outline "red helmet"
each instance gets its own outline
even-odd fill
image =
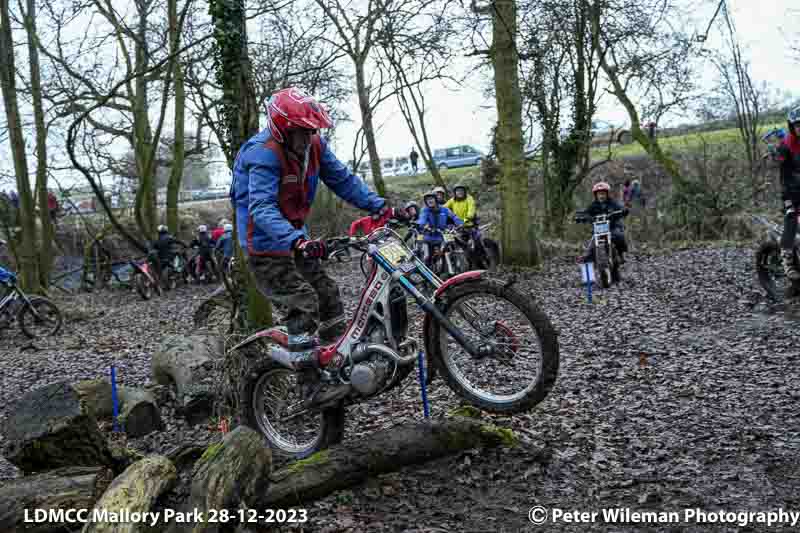
[[[593,195],[601,191],[610,192],[610,187],[608,183],[604,182],[598,182],[593,186],[592,191]]]
[[[270,98],[267,105],[267,113],[268,125],[271,134],[279,143],[283,143],[287,132],[294,129],[302,129],[315,130],[332,127],[333,123],[328,114],[316,100],[300,89],[291,87],[274,93]]]

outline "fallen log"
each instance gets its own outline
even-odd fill
[[[177,476],[175,467],[166,457],[153,455],[134,463],[115,479],[93,507],[100,513],[105,512],[108,519],[91,522],[87,522],[81,533],[134,533],[150,531],[156,516],[141,513],[156,513],[152,509],[157,499],[174,485]],[[139,519],[128,519],[140,512]]]
[[[4,426],[4,435],[8,444],[3,455],[26,474],[46,471],[61,467],[78,466],[113,466],[113,460],[94,416],[81,400],[80,393],[67,381],[52,384],[30,391],[9,406],[9,417]]]
[[[244,426],[240,426],[225,436],[222,441],[209,447],[195,465],[195,473],[192,479],[190,496],[181,512],[200,511],[204,517],[226,509],[232,517],[237,517],[237,511],[242,504],[253,509],[260,496],[267,490],[272,462],[271,452],[257,432]],[[170,522],[168,533],[175,533],[188,530],[194,533],[217,533],[233,531],[237,519],[228,524],[212,522],[196,523]]]
[[[119,408],[118,422],[127,435],[134,438],[145,435],[153,431],[163,429],[163,422],[154,396],[145,390],[133,387],[121,386],[117,388]],[[79,393],[83,402],[96,418],[111,418],[113,414],[112,389],[108,381],[98,379],[81,381],[73,385]]]
[[[57,522],[51,519],[41,522],[26,522],[26,518],[36,519],[36,512],[43,513],[51,510],[90,509],[109,485],[113,477],[112,471],[104,467],[67,467],[36,475],[11,480],[3,483],[0,487],[0,531],[6,532],[23,531],[33,533],[58,532],[67,530],[67,522]]]
[[[253,508],[288,508],[319,499],[331,493],[360,483],[368,477],[397,470],[401,467],[421,463],[471,448],[512,445],[517,441],[512,431],[468,418],[455,418],[440,421],[405,424],[375,433],[371,437],[344,445],[337,445],[275,472],[270,477],[271,484]]]
[[[214,400],[213,372],[215,361],[223,355],[223,342],[219,336],[194,334],[189,336],[175,335],[167,337],[152,358],[152,374],[155,381],[163,385],[175,384],[178,403],[178,412],[184,416],[190,425],[202,423],[211,416]]]

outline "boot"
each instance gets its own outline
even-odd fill
[[[782,250],[782,263],[785,273],[787,277],[790,281],[795,282],[800,281],[800,272],[796,269],[794,258],[794,254],[793,250]]]
[[[295,360],[295,364],[298,369],[314,368],[318,366],[319,341],[315,336],[309,333],[301,333],[297,334],[288,334],[287,350],[291,353]]]

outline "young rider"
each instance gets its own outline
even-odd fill
[[[327,366],[332,360],[321,360],[315,331],[322,343],[333,343],[347,328],[337,283],[326,274],[320,260],[327,255],[324,241],[310,239],[304,224],[321,180],[338,196],[359,208],[382,215],[389,209],[386,201],[374,193],[333,154],[327,141],[320,136],[318,130],[333,127],[332,119],[315,99],[296,88],[287,88],[273,94],[267,104],[267,128],[252,137],[240,148],[234,164],[231,198],[236,214],[238,237],[261,291],[275,303],[287,310],[288,349],[296,354],[296,362],[304,367]]]
[[[611,238],[614,245],[619,253],[621,263],[625,263],[624,254],[627,250],[627,245],[624,233],[624,229],[621,218],[628,216],[628,209],[624,207],[614,200],[610,198],[610,187],[608,183],[604,182],[598,182],[593,186],[592,191],[594,200],[583,212],[592,217],[602,214],[605,214],[620,210],[623,211],[622,215],[613,217],[610,222]],[[579,258],[580,263],[590,261],[594,253],[594,239],[591,239],[585,256]]]
[[[429,264],[435,248],[441,245],[443,238],[441,231],[453,225],[458,226],[463,225],[463,221],[447,208],[439,204],[437,197],[437,191],[433,190],[424,195],[424,206],[421,212],[418,220],[418,224],[423,227],[424,235],[424,261]]]
[[[376,229],[382,227],[392,218],[405,219],[405,214],[399,209],[391,208],[382,213],[376,212],[371,215],[360,218],[354,221],[351,225],[348,233],[351,237],[356,235],[360,230],[363,235],[367,235]]]
[[[437,202],[440,206],[445,204],[447,200],[446,194],[446,190],[440,186],[436,186],[433,190]]]
[[[16,280],[16,275],[12,272],[4,268],[0,264],[0,284],[7,285],[11,283],[12,281]],[[6,242],[0,238],[0,247],[6,246]]]
[[[224,272],[233,254],[233,226],[229,223],[225,223],[223,226],[223,233],[216,242],[215,249],[217,251],[221,251],[223,256],[221,268]]]
[[[775,160],[780,164],[784,221],[784,228],[781,239],[782,259],[783,267],[787,277],[793,282],[800,280],[800,273],[794,263],[793,254],[794,241],[798,226],[798,210],[800,206],[800,108],[795,108],[787,116],[788,133],[776,150]]]

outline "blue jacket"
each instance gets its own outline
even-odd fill
[[[229,258],[233,256],[233,239],[232,232],[227,231],[220,237],[216,244],[215,249],[222,250],[223,254],[225,258]]]
[[[434,233],[424,233],[424,240],[427,242],[441,242],[443,238],[440,230],[446,229],[450,225],[455,225],[459,226],[463,225],[463,221],[458,217],[449,209],[440,205],[435,212],[426,206],[421,210],[420,215],[417,221],[417,225],[424,226],[428,225],[435,230],[439,230]]]
[[[282,256],[292,254],[292,246],[298,238],[308,238],[305,221],[314,199],[320,179],[338,196],[359,208],[373,212],[379,210],[386,201],[370,190],[362,180],[353,174],[334,155],[325,140],[316,135],[312,139],[308,165],[304,179],[298,179],[301,164],[286,156],[283,146],[276,142],[266,129],[252,137],[241,147],[234,163],[230,196],[236,215],[239,242],[243,250],[250,255]]]
[[[16,279],[16,275],[12,272],[3,268],[4,267],[0,266],[0,282],[4,283],[8,283],[12,280]]]

